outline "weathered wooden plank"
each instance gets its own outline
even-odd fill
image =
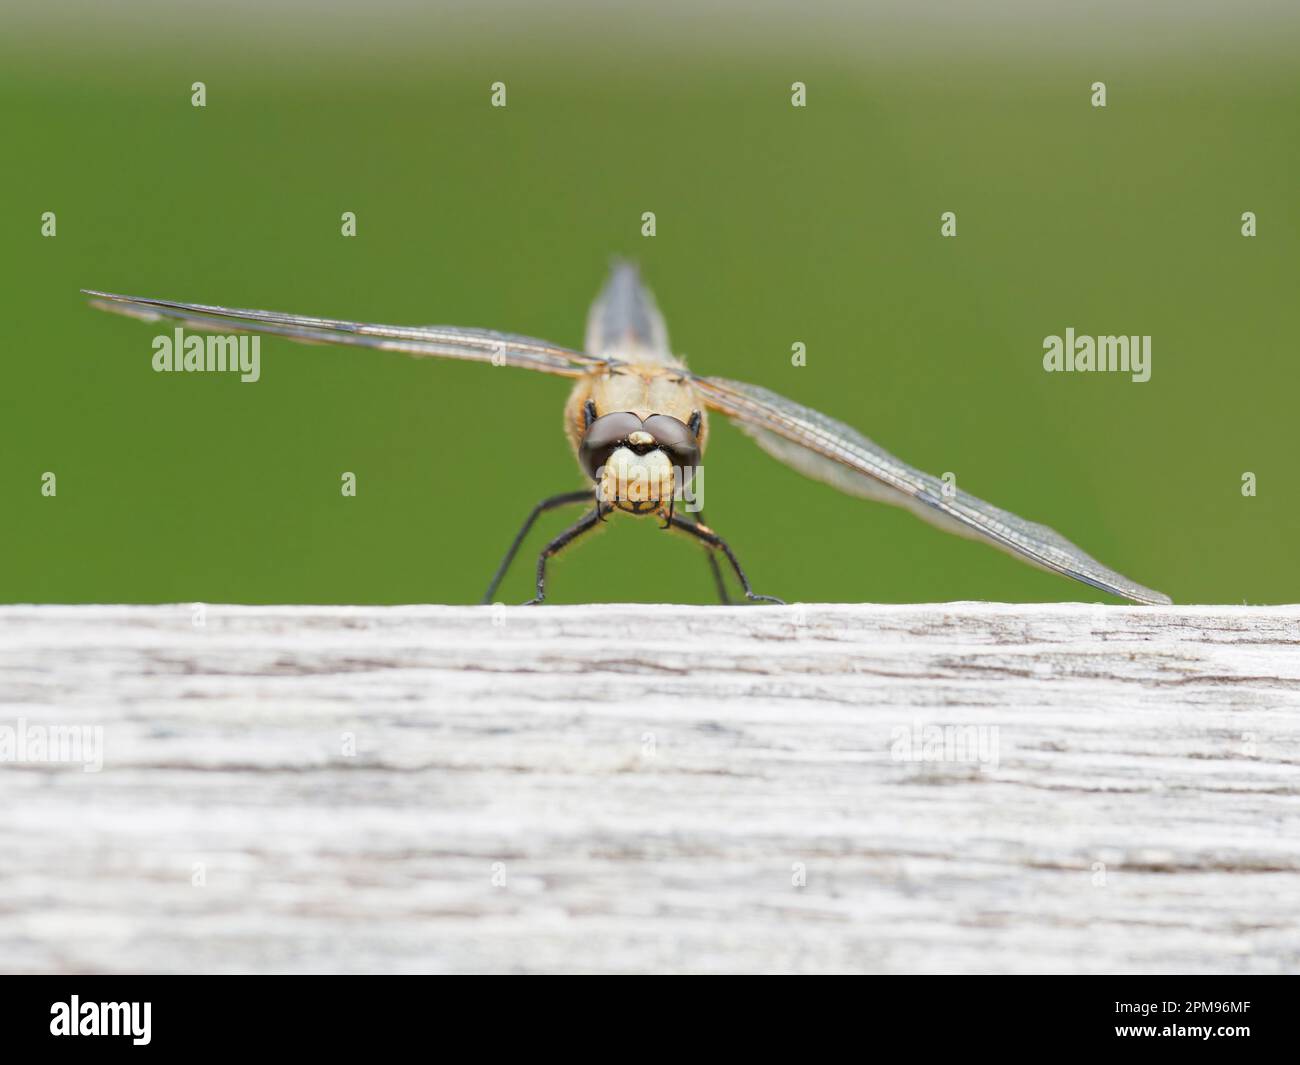
[[[451,608],[211,607],[198,627],[191,607],[0,607],[0,735],[38,737],[56,726],[102,727],[104,766],[0,760],[0,967],[8,971],[875,971],[1278,972],[1300,968],[1300,608],[1019,606],[962,603],[924,606]]]

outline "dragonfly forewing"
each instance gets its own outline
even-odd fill
[[[448,358],[516,366],[560,376],[577,377],[606,365],[607,360],[529,337],[480,329],[438,326],[398,326],[296,315],[280,312],[231,308],[84,290],[96,308],[146,320],[171,319],[196,330],[212,332],[248,331],[284,337],[298,342],[358,346],[419,356]]]

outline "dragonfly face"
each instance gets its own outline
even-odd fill
[[[538,560],[535,603],[543,600],[547,559],[602,522],[613,511],[664,517],[664,528],[690,535],[705,547],[721,598],[728,602],[717,557],[728,562],[750,600],[775,600],[755,594],[729,545],[708,526],[697,510],[689,520],[674,512],[674,501],[698,466],[707,438],[707,409],[722,412],[775,458],[846,493],[903,506],[943,529],[986,542],[1036,566],[1139,603],[1169,603],[1169,598],[1108,568],[1051,529],[1013,515],[906,464],[846,424],[757,386],[693,373],[670,350],[664,320],[633,266],[617,263],[588,316],[585,353],[528,337],[460,327],[383,325],[118,295],[87,290],[97,308],[149,320],[176,319],[192,328],[217,332],[254,331],[310,343],[329,343],[526,368],[576,380],[565,414],[566,429],[590,488],[551,497],[536,505],[496,573],[485,601],[490,600],[530,527],[541,513],[558,506],[585,502],[594,506],[586,516],[547,545]]]
[[[700,446],[696,435],[701,419],[698,411],[693,419],[696,430],[669,415],[653,414],[645,418],[631,411],[615,412],[597,416],[594,400],[583,405],[587,418],[591,419],[577,448],[580,465],[597,487],[597,499],[626,512],[639,515],[664,512],[690,483],[700,460]]]

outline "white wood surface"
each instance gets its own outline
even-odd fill
[[[957,604],[923,606],[396,608],[210,606],[198,627],[191,606],[0,607],[0,727],[103,726],[104,766],[0,761],[0,969],[25,972],[478,971],[1293,972],[1300,969],[1300,608]],[[944,760],[903,760],[899,738],[946,726],[980,726],[979,746]]]

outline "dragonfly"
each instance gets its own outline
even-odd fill
[[[531,509],[492,578],[483,601],[491,602],[537,518],[555,508],[583,504],[590,507],[577,522],[545,544],[537,559],[533,605],[546,600],[547,562],[617,513],[656,517],[665,529],[688,536],[704,546],[720,600],[731,602],[719,557],[729,566],[748,601],[781,603],[781,599],[756,593],[732,546],[705,521],[702,510],[677,511],[676,502],[698,474],[707,439],[710,411],[727,417],[772,456],[801,473],[851,495],[902,506],[947,531],[985,542],[1031,564],[1140,604],[1169,604],[1171,599],[1108,568],[1055,531],[1001,509],[901,461],[850,426],[763,387],[695,373],[671,350],[664,318],[634,263],[616,262],[588,314],[583,351],[535,338],[481,329],[440,326],[396,326],[122,295],[82,289],[96,308],[150,321],[171,319],[198,331],[253,332],[309,343],[347,345],[415,356],[457,359],[517,367],[575,380],[565,410],[565,428],[587,487],[544,498]]]

